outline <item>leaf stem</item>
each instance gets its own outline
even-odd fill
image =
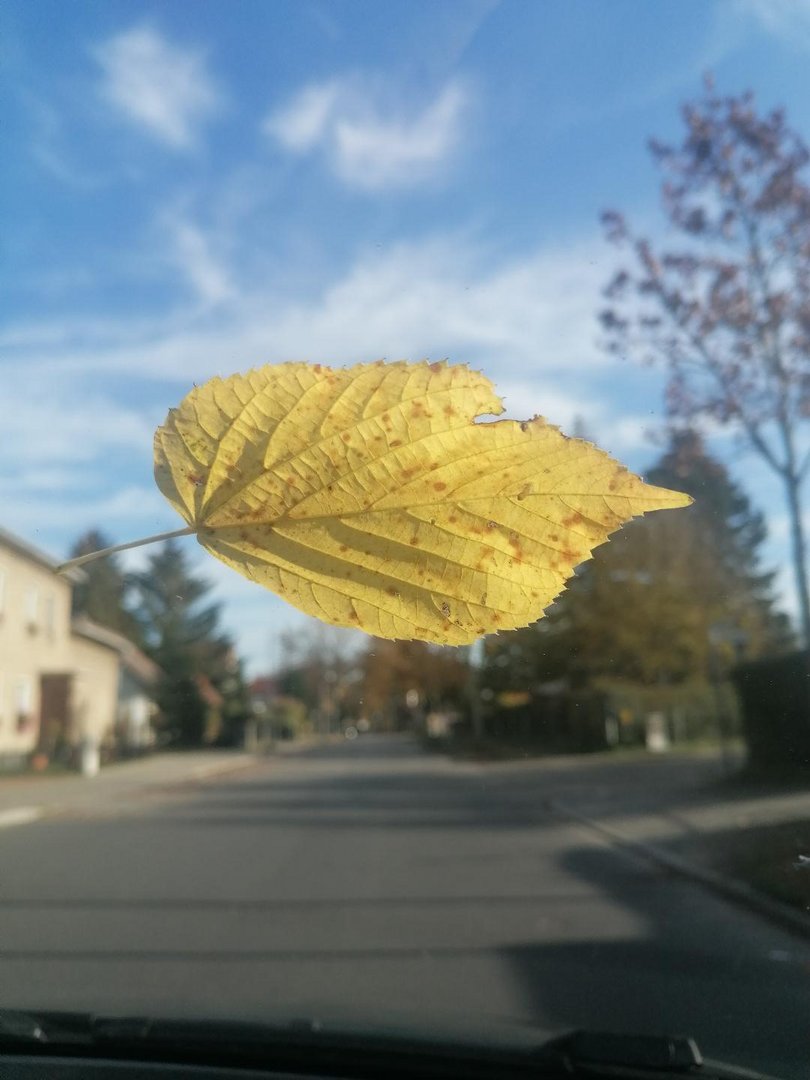
[[[189,526],[184,528],[153,535],[145,538],[112,546],[94,551],[72,559],[57,567],[57,573],[63,573],[87,563],[112,554],[142,546],[183,536],[194,534],[197,530],[195,526]]]

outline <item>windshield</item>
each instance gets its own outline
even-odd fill
[[[810,880],[810,603],[806,559],[810,328],[810,17],[806,4],[759,0],[575,2],[307,0],[92,3],[10,0],[3,6],[3,234],[0,516],[0,1006],[173,1017],[394,1019],[414,1033],[498,1023],[694,1037],[706,1056],[799,1077],[807,1060]],[[155,535],[157,541],[63,568],[62,561]]]

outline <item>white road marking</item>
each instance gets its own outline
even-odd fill
[[[27,824],[37,820],[43,815],[44,809],[39,806],[22,806],[0,811],[0,828],[10,827]]]

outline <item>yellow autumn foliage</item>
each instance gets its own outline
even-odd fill
[[[379,636],[459,645],[496,631],[521,627],[539,618],[580,563],[626,521],[645,512],[688,505],[688,496],[648,485],[591,443],[566,437],[544,420],[475,422],[480,417],[504,412],[490,380],[462,365],[381,362],[341,370],[297,362],[263,367],[242,375],[214,379],[191,391],[155,434],[155,474],[159,488],[195,532],[203,547],[235,570],[324,621]]]

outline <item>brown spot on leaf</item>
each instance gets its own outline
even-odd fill
[[[458,519],[455,515],[451,515],[448,519],[448,523],[454,524],[456,523]]]
[[[449,418],[455,415],[456,411],[454,407],[450,404],[446,404],[443,409],[444,415]]]
[[[483,627],[480,627],[476,628],[476,633],[480,635],[484,635],[486,633],[486,629]]]
[[[584,519],[582,514],[576,511],[562,520],[561,524],[565,527],[569,528],[582,523]]]
[[[341,437],[344,442],[345,443],[349,443],[351,441],[351,437],[350,433],[346,432],[344,432]]]
[[[443,482],[435,482],[433,486],[435,491],[440,492],[446,490],[447,484]]]
[[[341,544],[339,548],[340,553],[345,553],[348,549],[347,545]]]
[[[431,372],[437,373],[442,370],[443,364],[440,362],[434,362],[429,365]]]
[[[450,608],[448,603],[445,600],[441,605],[441,609],[442,613],[445,617],[449,617],[450,613]]]
[[[617,470],[614,474],[609,482],[608,488],[611,492],[615,492],[620,486],[622,475],[621,470]]]
[[[491,520],[487,522],[487,526],[486,527],[491,530],[497,528],[497,523],[493,520]]]
[[[418,546],[419,541],[418,536],[419,535],[415,535],[411,537],[409,542],[411,546]]]
[[[396,448],[402,445],[402,440],[398,439],[393,439],[395,440],[391,440],[389,444],[390,448]]]
[[[520,427],[523,432],[527,431],[529,428],[529,422],[527,421],[522,421],[524,422],[520,422]]]

